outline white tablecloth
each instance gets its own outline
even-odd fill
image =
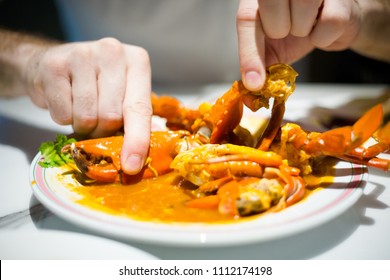
[[[304,232],[272,241],[239,246],[233,246],[205,248],[189,248],[173,246],[145,244],[130,241],[116,240],[120,246],[139,249],[160,259],[390,259],[389,233],[390,229],[390,174],[369,168],[368,183],[365,188],[363,196],[349,209],[333,220]],[[98,234],[79,226],[69,223],[53,214],[37,201],[32,193],[29,178],[30,163],[37,153],[40,142],[53,140],[57,133],[71,133],[71,127],[61,127],[52,121],[47,111],[36,108],[28,98],[0,101],[0,237],[2,232],[17,231],[17,234],[35,232],[59,231],[63,233],[80,233],[93,240]],[[381,97],[390,99],[390,94],[383,85],[316,85],[298,84],[296,91],[287,103],[286,119],[300,121],[315,127],[326,119],[330,110],[337,108],[340,116],[359,115],[373,104]],[[170,93],[180,99],[186,104],[193,104],[202,97],[215,96],[224,92],[230,85],[211,85],[201,88],[188,88],[154,89],[158,92]],[[42,255],[26,246],[24,254],[21,250],[20,257],[38,258]],[[57,250],[64,250],[67,244],[59,242]],[[113,239],[107,236],[98,236],[108,241]],[[75,257],[83,258],[84,254],[78,254],[76,249]],[[115,254],[108,254],[107,258],[115,258]],[[3,252],[3,258],[7,258],[7,252]],[[15,242],[15,249],[19,245]]]

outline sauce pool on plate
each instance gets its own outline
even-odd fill
[[[215,209],[201,209],[186,207],[186,202],[195,198],[191,192],[191,186],[186,186],[180,178],[174,171],[165,175],[150,179],[145,179],[130,185],[122,185],[118,183],[112,184],[96,185],[80,185],[75,179],[74,183],[66,183],[67,188],[79,195],[80,198],[77,203],[95,210],[114,215],[122,216],[137,220],[144,221],[168,223],[176,222],[193,223],[225,223],[256,218],[269,212],[248,217],[240,217],[221,214]],[[321,163],[321,172],[305,178],[310,185],[315,185],[315,187],[309,187],[306,192],[306,197],[300,203],[306,199],[312,192],[320,190],[333,182],[333,171],[334,161],[326,160]],[[70,176],[68,175],[59,175],[62,176]]]

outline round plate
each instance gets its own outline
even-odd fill
[[[354,204],[363,193],[363,187],[368,175],[366,167],[345,162],[339,162],[336,166],[336,173],[333,184],[324,189],[313,193],[303,201],[285,209],[279,212],[267,214],[255,219],[250,219],[236,223],[218,224],[182,223],[166,223],[144,222],[109,214],[83,206],[76,202],[78,194],[72,192],[55,178],[63,171],[59,168],[42,168],[38,163],[42,156],[38,153],[31,164],[30,173],[31,183],[33,192],[39,201],[54,213],[67,221],[100,233],[117,238],[147,243],[186,246],[231,246],[271,240],[295,234],[322,224],[338,216]],[[72,180],[72,184],[78,183]]]

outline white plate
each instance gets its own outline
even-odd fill
[[[132,259],[136,260],[157,259],[157,258],[143,251],[122,243],[99,237],[77,233],[56,231],[52,230],[2,230],[0,233],[0,259],[18,260],[43,259],[54,259],[59,260],[70,259],[74,260],[89,259]]]
[[[106,235],[122,239],[157,244],[163,244],[183,246],[228,246],[267,241],[295,234],[322,224],[336,217],[353,205],[362,194],[364,185],[368,175],[366,167],[345,162],[339,162],[336,166],[336,176],[333,184],[325,189],[311,194],[307,199],[282,211],[263,216],[259,218],[237,223],[225,224],[165,224],[149,222],[143,222],[108,214],[82,206],[76,202],[76,194],[71,192],[55,179],[60,169],[53,168],[45,169],[38,165],[41,155],[37,154],[31,165],[30,175],[33,192],[39,201],[54,213],[70,222]]]

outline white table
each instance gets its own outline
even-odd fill
[[[131,246],[142,250],[160,259],[390,259],[389,235],[390,231],[390,174],[369,168],[368,183],[363,195],[354,206],[333,220],[305,232],[269,242],[241,246],[202,248],[188,248],[146,244],[119,241],[121,246]],[[67,222],[53,214],[38,202],[33,195],[29,183],[29,168],[41,142],[53,140],[57,133],[71,133],[71,127],[61,127],[52,121],[47,111],[36,108],[27,98],[0,101],[0,231],[14,231],[37,232],[51,230],[82,233],[92,238],[98,234]],[[323,112],[333,108],[342,107],[341,113],[358,114],[359,109],[366,108],[380,96],[388,98],[390,94],[383,85],[318,85],[298,84],[296,91],[290,98],[287,104],[286,118],[317,125],[318,116],[324,118]],[[154,89],[158,92],[168,92],[177,97],[187,104],[191,104],[201,95],[215,94],[223,93],[230,85],[212,85],[200,88],[188,88]],[[34,252],[26,252],[26,256],[34,259]],[[59,250],[68,244],[57,244]]]

